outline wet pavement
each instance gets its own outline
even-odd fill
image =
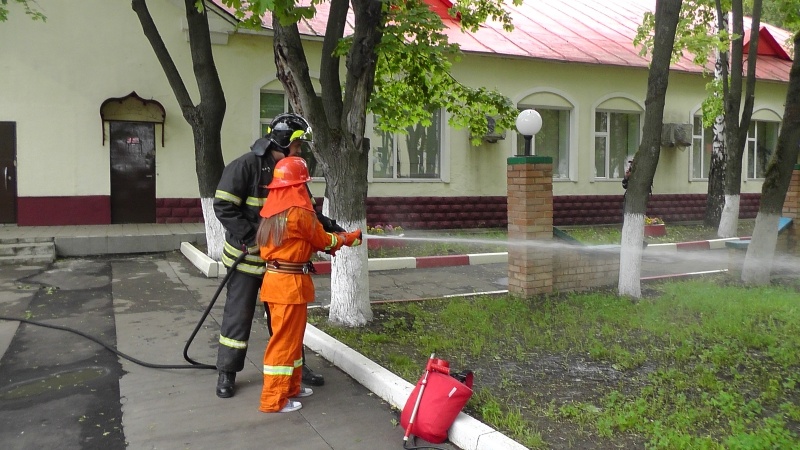
[[[0,319],[0,441],[4,449],[58,448],[63,449],[176,449],[266,448],[285,449],[373,449],[402,448],[403,431],[398,424],[400,412],[315,352],[307,352],[309,366],[326,377],[326,385],[315,389],[315,395],[303,400],[304,408],[293,414],[265,414],[257,411],[261,385],[261,363],[267,335],[264,319],[256,314],[245,370],[238,375],[236,397],[223,400],[214,396],[215,370],[149,368],[118,357],[96,343],[74,333]],[[161,253],[60,259],[50,266],[0,266],[0,315],[28,319],[84,332],[143,362],[167,365],[188,365],[182,356],[185,345],[221,280],[206,277],[177,251]],[[435,268],[376,271],[369,274],[371,302],[501,292],[507,289],[507,264],[484,264]],[[727,264],[726,251],[644,253],[642,277],[724,269]],[[214,364],[224,297],[224,290],[188,351],[193,360]],[[328,274],[314,277],[318,290],[317,305],[326,305],[330,297]]]
[[[307,351],[308,365],[326,378],[326,383],[303,401],[304,407],[296,413],[266,414],[257,411],[261,387],[261,362],[267,338],[265,320],[256,313],[245,370],[238,375],[236,396],[226,400],[214,396],[215,370],[149,368],[118,357],[95,342],[74,333],[0,319],[0,441],[3,449],[57,448],[62,449],[176,449],[267,448],[284,449],[359,449],[402,448],[404,431],[397,424],[400,412],[312,351]],[[177,251],[158,254],[61,259],[50,266],[0,266],[0,316],[18,317],[60,327],[67,327],[97,338],[121,352],[146,364],[188,366],[182,356],[185,345],[221,280],[206,278]],[[189,358],[202,363],[215,363],[218,330],[224,304],[224,291],[188,350]],[[444,449],[458,448],[444,443]]]

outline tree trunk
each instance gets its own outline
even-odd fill
[[[346,59],[347,75],[343,96],[339,78],[332,73],[339,70],[339,58],[328,51],[322,53],[320,83],[322,90],[321,100],[316,94],[308,72],[308,66],[296,24],[282,26],[276,17],[273,21],[275,62],[278,74],[293,108],[308,119],[314,129],[314,141],[313,151],[321,166],[326,179],[330,217],[345,229],[366,228],[366,208],[369,141],[364,137],[366,122],[367,105],[373,89],[378,45],[382,36],[381,2],[370,0],[352,0],[354,22],[353,43]],[[354,248],[344,248],[337,252],[332,264],[330,322],[348,326],[362,326],[373,318],[369,300],[369,286],[366,245]],[[344,26],[336,26],[337,20],[329,20],[323,48],[331,50],[342,36]],[[350,4],[345,0],[332,0],[330,17],[342,17]]]
[[[723,207],[725,203],[724,196],[724,191],[725,170],[727,158],[725,136],[725,119],[724,114],[715,118],[713,128],[713,136],[712,149],[708,179],[707,201],[704,219],[704,225],[718,229],[720,223]],[[715,79],[721,81],[723,76],[727,76],[729,64],[727,51],[717,51],[717,56],[715,64]],[[717,18],[718,30],[728,30],[728,15],[719,6],[718,2]]]
[[[761,201],[751,242],[748,247],[742,271],[742,280],[749,284],[769,284],[777,239],[777,227],[790,182],[794,166],[797,162],[800,145],[800,62],[796,57],[792,65],[786,99],[786,104],[776,151],[767,168],[765,179],[762,189]],[[794,38],[795,56],[800,50],[800,33],[795,33]]]
[[[745,104],[741,112],[741,121],[739,120],[742,94],[743,44],[744,42],[742,0],[733,0],[732,5],[733,27],[732,31],[736,38],[732,41],[730,81],[730,88],[725,90],[725,115],[726,141],[728,156],[725,168],[725,202],[717,235],[724,238],[736,236],[738,226],[742,168],[742,159],[752,113],[756,78],[755,74],[760,23],[761,0],[754,0],[749,46],[746,87],[744,96]],[[725,78],[722,85],[726,86]]]
[[[204,219],[209,256],[217,260],[220,258],[224,236],[224,231],[213,211],[213,198],[224,167],[221,145],[221,129],[226,107],[224,95],[213,57],[208,23],[207,10],[198,11],[195,0],[184,0],[189,33],[190,48],[195,76],[200,93],[200,105],[194,105],[182,79],[154,23],[144,0],[132,0],[132,8],[136,13],[142,26],[144,34],[149,41],[161,65],[179,104],[183,116],[192,129],[194,139],[196,172]]]
[[[669,69],[682,0],[659,0],[656,4],[653,55],[649,71],[645,114],[642,141],[635,157],[626,195],[620,257],[619,294],[641,298],[641,262],[644,227],[644,220],[649,192],[659,159],[664,105],[668,85]]]

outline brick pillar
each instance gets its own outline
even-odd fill
[[[782,212],[783,217],[790,217],[794,219],[794,223],[800,220],[800,165],[795,165],[791,178],[790,184],[787,192]]]
[[[790,184],[788,188],[781,216],[793,218],[792,224],[787,231],[787,245],[789,253],[800,254],[800,165],[795,165],[792,174]]]
[[[507,166],[508,206],[508,238],[511,244],[508,252],[509,294],[526,297],[544,293],[551,293],[553,289],[553,250],[549,245],[553,239],[552,157],[537,156],[520,156],[508,158]],[[528,241],[530,245],[514,245],[512,241]],[[535,245],[539,241],[546,245]]]

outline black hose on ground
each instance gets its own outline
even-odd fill
[[[192,342],[211,310],[223,288],[228,282],[238,264],[246,257],[247,253],[243,252],[234,262],[228,270],[226,275],[221,282],[210,302],[187,342],[184,348],[183,357],[192,365],[175,365],[157,364],[145,362],[130,356],[118,350],[114,347],[106,343],[95,337],[72,328],[40,322],[22,318],[5,316],[0,316],[0,320],[10,321],[14,321],[73,333],[95,342],[120,357],[139,365],[150,368],[159,369],[216,369],[216,365],[203,364],[193,360],[188,355],[188,349]]]
[[[190,337],[187,341],[183,353],[184,359],[192,365],[191,368],[206,369],[216,369],[216,365],[202,364],[192,359],[188,355],[188,350],[195,337],[211,310],[223,288],[228,282],[240,262],[247,256],[247,252],[242,252],[227,271],[227,273],[218,287],[210,302],[196,326]]]

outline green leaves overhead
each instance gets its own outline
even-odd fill
[[[429,126],[432,112],[443,107],[450,113],[450,126],[469,129],[475,145],[480,144],[480,137],[487,132],[486,115],[498,116],[497,128],[512,129],[517,112],[510,100],[499,92],[482,87],[476,88],[466,86],[458,82],[451,74],[452,65],[460,60],[462,56],[458,45],[450,43],[442,20],[422,0],[390,1],[386,7],[386,25],[383,38],[378,50],[379,58],[375,79],[375,89],[368,108],[382,118],[379,127],[385,131],[397,132],[417,123]],[[475,29],[489,17],[501,21],[506,29],[513,28],[507,12],[502,10],[501,3],[489,2],[464,2],[449,11],[454,16],[460,11],[460,27]]]
[[[714,0],[690,0],[683,1],[676,35],[672,61],[676,62],[682,55],[685,50],[691,53],[694,64],[705,67],[717,49],[726,50],[730,45],[731,36],[725,29],[717,34],[716,25],[716,8]],[[637,29],[637,34],[633,42],[634,46],[641,47],[639,55],[646,56],[652,52],[655,22],[653,13],[649,12],[644,16],[642,25]],[[730,10],[729,1],[723,1],[723,8]]]
[[[496,116],[497,129],[513,129],[517,112],[510,100],[497,91],[484,87],[475,88],[462,85],[451,74],[452,66],[463,57],[458,46],[449,42],[446,28],[441,19],[423,0],[382,0],[383,8],[382,23],[377,25],[384,28],[382,39],[377,49],[378,57],[374,88],[368,107],[371,112],[381,117],[379,128],[392,132],[403,132],[409,126],[417,124],[429,125],[434,111],[444,108],[450,113],[450,125],[461,128],[468,128],[472,136],[482,136],[487,130],[486,115]],[[224,4],[236,10],[236,17],[248,28],[261,28],[261,16],[268,10],[273,12],[284,25],[313,17],[321,0],[312,0],[298,8],[296,0],[223,0]],[[461,29],[475,31],[488,20],[498,22],[506,30],[513,30],[510,13],[504,10],[504,0],[466,0],[457,2],[449,12]],[[352,44],[352,35],[341,39],[335,52],[339,56],[346,56]],[[481,139],[475,138],[472,143],[479,144]],[[522,0],[512,0],[517,6]]]
[[[316,13],[316,6],[324,1],[322,0],[312,0],[308,5],[298,6],[296,1],[292,0],[221,0],[225,5],[231,8],[235,9],[234,14],[244,28],[258,29],[262,26],[261,17],[268,11],[273,12],[279,19],[282,25],[288,25],[299,21],[303,19],[308,19],[313,18]]]
[[[46,21],[46,16],[42,12],[35,8],[31,6],[31,3],[35,3],[34,0],[13,0],[14,3],[18,3],[23,7],[25,14],[29,16],[32,20],[36,21],[37,20]],[[8,7],[9,0],[0,0],[0,22],[7,21],[9,12]]]

